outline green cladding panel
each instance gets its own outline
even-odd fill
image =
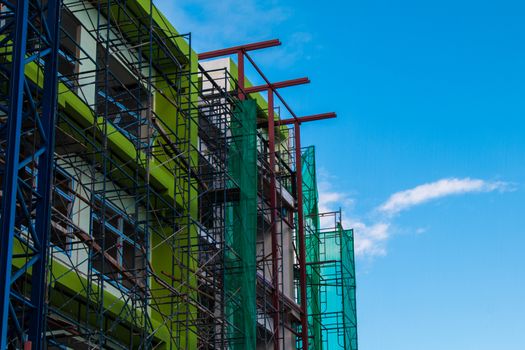
[[[229,188],[239,190],[239,201],[231,203],[228,211],[225,242],[225,290],[226,320],[228,324],[228,341],[230,349],[256,349],[256,244],[257,222],[257,159],[256,136],[256,103],[252,99],[239,103],[236,107],[231,125],[232,133],[232,143],[229,153],[229,169],[232,180]]]

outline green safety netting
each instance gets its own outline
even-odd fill
[[[341,225],[337,223],[337,227],[327,231],[321,230],[318,234],[320,241],[320,258],[318,262],[319,270],[321,276],[319,289],[321,304],[322,349],[329,350],[357,350],[356,304],[355,293],[355,278],[353,236],[353,230],[344,230]]]
[[[357,325],[356,302],[356,285],[355,272],[354,249],[354,234],[353,230],[344,230],[340,226],[341,242],[342,279],[342,288],[344,336],[345,349],[357,350]]]
[[[320,270],[322,277],[320,292],[321,296],[321,313],[323,333],[323,349],[330,350],[357,350],[357,336],[356,313],[354,252],[353,237],[353,230],[344,230],[339,223],[334,231],[326,231],[320,232],[321,248]]]
[[[313,146],[305,149],[302,153],[303,196],[305,225],[306,260],[307,264],[307,287],[308,323],[310,340],[308,349],[342,349],[357,350],[357,340],[355,278],[355,271],[353,230],[344,230],[340,224],[332,230],[320,227],[315,160],[315,150]],[[302,348],[300,340],[297,347]]]
[[[239,195],[239,201],[229,203],[225,236],[225,275],[224,279],[225,307],[227,325],[228,348],[233,349],[256,349],[256,243],[257,223],[257,159],[256,136],[256,103],[252,99],[238,103],[231,121],[231,146],[228,153],[229,161],[229,172],[233,181],[229,184],[232,189],[238,189]]]
[[[319,228],[318,197],[315,162],[315,149],[313,145],[305,149],[302,153],[303,200],[305,224],[305,244],[307,269],[307,291],[308,325],[310,341],[309,349],[322,349],[322,330],[321,307],[320,292],[319,288],[320,284],[320,266],[316,264],[320,258],[319,248],[320,244],[318,234]]]

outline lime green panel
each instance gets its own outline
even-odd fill
[[[71,315],[85,315],[85,306],[87,298],[86,291],[89,283],[87,279],[84,275],[79,274],[77,270],[72,269],[53,259],[49,272],[55,281],[52,285],[53,293],[50,293],[51,303],[60,307],[61,311],[67,312]],[[144,317],[140,308],[130,314],[129,304],[127,306],[125,301],[110,293],[104,290],[104,306],[108,317],[121,317],[127,320],[131,324],[139,324]],[[170,334],[166,326],[157,321],[152,320],[152,327],[157,330],[154,336],[158,343],[169,344]],[[129,341],[129,329],[122,329],[121,332],[113,332],[115,339],[125,342]],[[26,261],[22,258],[15,258],[13,261],[13,267],[19,268],[25,265]],[[23,255],[24,253],[20,242],[15,241],[14,250],[14,254]],[[92,293],[98,293],[98,285],[92,282],[91,287]],[[93,318],[89,320],[89,324],[96,325],[96,320],[93,314]],[[33,273],[31,269],[25,271],[29,277]],[[69,295],[66,297],[64,293],[76,296],[73,301]]]

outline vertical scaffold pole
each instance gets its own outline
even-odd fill
[[[8,338],[8,319],[10,311],[12,255],[14,242],[16,215],[16,203],[17,197],[20,144],[22,120],[24,83],[25,81],[24,72],[28,24],[27,26],[29,0],[19,0],[16,5],[15,14],[15,30],[13,38],[12,65],[12,71],[9,86],[9,96],[7,128],[7,139],[2,202],[0,260],[0,274],[1,302],[0,307],[1,317],[0,350],[7,349]]]
[[[272,299],[272,305],[274,309],[274,349],[278,350],[280,347],[279,341],[280,313],[279,276],[278,256],[279,252],[277,233],[277,196],[275,168],[276,167],[275,140],[274,106],[274,94],[273,89],[267,89],[268,95],[268,138],[270,177],[270,201],[271,241],[272,273],[273,294]]]
[[[25,348],[43,349],[45,306],[46,260],[50,226],[55,122],[57,101],[58,49],[60,24],[59,17],[61,6],[61,0],[42,1],[18,0],[14,9],[14,32],[12,36],[12,57],[8,98],[7,133],[2,205],[0,259],[0,311],[1,315],[0,350],[7,349],[11,335],[18,333],[19,343],[23,343]],[[36,179],[36,189],[30,189],[29,195],[25,195],[19,185],[23,182],[21,168],[30,163],[37,165],[32,174]],[[27,296],[13,287],[16,281],[31,270],[31,294]],[[43,64],[43,81],[29,81],[25,75],[25,66]],[[16,238],[23,246],[18,256],[23,263],[13,275],[13,251]],[[25,135],[34,135],[35,142],[32,149],[26,150],[21,160],[21,148],[22,140]],[[39,42],[32,48],[31,56],[27,57],[27,45],[29,36]],[[39,28],[33,24],[31,34],[29,30],[30,15],[36,19],[42,19]],[[21,221],[27,226],[27,232],[18,232]],[[16,312],[20,307],[28,312]],[[34,121],[24,124],[26,118]],[[33,97],[33,88],[38,91]]]
[[[34,306],[29,322],[29,338],[35,349],[44,349],[44,318],[46,314],[45,295],[46,286],[47,248],[49,244],[49,236],[51,224],[51,194],[53,183],[55,134],[55,124],[57,112],[58,74],[58,59],[60,31],[60,20],[61,0],[47,1],[47,17],[46,21],[48,30],[46,37],[50,50],[46,57],[44,69],[44,86],[42,106],[42,111],[40,117],[42,128],[42,154],[38,157],[37,188],[39,198],[36,209],[35,231],[40,245],[36,247],[40,255],[39,261],[33,265],[31,280],[31,300]]]

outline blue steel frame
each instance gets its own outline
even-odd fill
[[[47,255],[51,215],[51,191],[53,180],[55,122],[57,107],[57,90],[61,0],[49,0],[46,5],[43,0],[18,0],[15,4],[1,0],[3,21],[0,25],[0,34],[5,35],[0,42],[2,50],[12,50],[8,61],[2,61],[9,76],[9,91],[5,101],[0,101],[0,108],[7,109],[7,127],[0,134],[5,144],[3,173],[0,233],[0,350],[4,350],[12,341],[27,348],[44,349],[45,297]],[[30,195],[24,196],[22,170],[29,163],[36,164],[37,187],[29,189]],[[26,65],[43,62],[43,85],[39,86],[25,76]],[[26,152],[21,160],[21,143],[24,135],[39,135],[33,149]],[[23,276],[30,279],[31,293],[21,293],[14,283]],[[13,258],[21,259],[25,262],[23,266],[13,269]],[[27,233],[21,233],[20,222],[28,224]],[[20,252],[13,256],[14,242],[21,247]]]

